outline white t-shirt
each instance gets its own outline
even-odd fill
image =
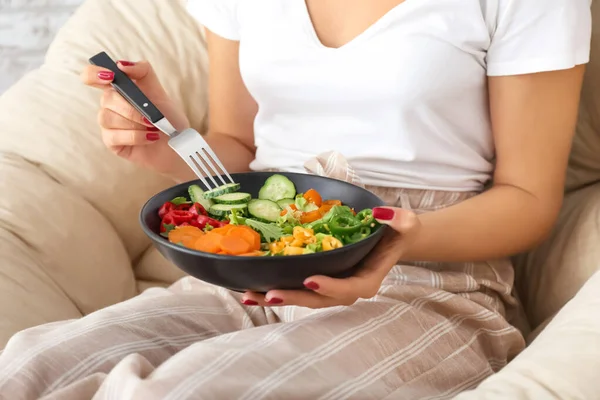
[[[487,76],[511,75],[565,69],[589,62],[591,30],[591,0],[405,0],[351,42],[337,49],[325,47],[317,37],[304,0],[188,0],[188,10],[202,24],[219,36],[240,42],[240,67],[243,80],[259,107],[254,126],[257,154],[250,167],[255,170],[273,169],[302,172],[305,161],[321,153],[334,150],[344,155],[366,185],[462,191],[480,190],[493,173],[494,149],[488,105]]]

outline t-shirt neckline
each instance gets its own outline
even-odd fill
[[[371,36],[376,32],[391,18],[397,14],[405,11],[409,3],[415,2],[417,0],[405,0],[400,3],[391,9],[363,31],[352,39],[339,47],[330,47],[324,44],[318,36],[317,32],[311,17],[306,0],[297,0],[300,5],[303,22],[310,37],[310,40],[319,48],[330,51],[340,51],[364,40]]]

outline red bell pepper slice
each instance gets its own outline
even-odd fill
[[[194,203],[190,208],[188,211],[190,211],[194,216],[201,215],[208,216],[208,212],[206,210],[202,205],[198,203]]]
[[[167,213],[168,214],[174,208],[174,204],[169,201],[167,201],[161,206],[158,212],[158,214],[159,218],[163,219]]]
[[[182,204],[176,205],[172,208],[175,210],[186,211],[190,211],[192,205],[187,203]]]
[[[162,218],[160,228],[160,232],[163,233],[167,231],[168,227],[172,227],[176,225],[172,215],[168,214]]]
[[[177,210],[172,210],[166,215],[172,217],[175,224],[175,225],[179,226],[181,224],[185,222],[189,222],[188,223],[194,219],[194,215],[189,211]]]
[[[210,225],[214,228],[218,228],[226,225],[221,222],[212,218],[203,215],[199,215],[197,218],[193,219],[190,223],[191,225],[199,228],[204,230],[206,227],[206,225]]]

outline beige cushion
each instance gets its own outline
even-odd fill
[[[572,151],[566,186],[569,191],[600,181],[600,72],[600,29],[595,28],[592,35],[591,59],[587,67],[580,108],[580,115]],[[594,27],[600,26],[600,2],[596,1],[592,3],[592,15]]]
[[[600,295],[600,273],[596,273],[572,301],[563,308],[548,326],[528,348],[500,372],[484,381],[476,390],[459,395],[456,400],[583,400],[591,400],[600,398],[600,382],[598,382],[598,371],[600,371]]]
[[[516,273],[519,291],[530,323],[534,328],[556,313],[561,307],[575,295],[586,280],[600,269],[600,206],[600,183],[566,195],[558,223],[548,240],[538,248],[519,260]]]
[[[206,53],[200,27],[186,12],[181,1],[114,0],[89,0],[63,28],[48,52],[46,62],[40,69],[28,75],[0,98],[0,263],[0,349],[12,333],[25,327],[59,319],[76,317],[133,296],[138,292],[132,266],[143,281],[140,287],[172,281],[183,274],[159,256],[140,229],[137,219],[138,210],[151,195],[168,186],[171,182],[119,159],[106,150],[101,142],[96,121],[100,92],[80,84],[79,74],[90,56],[104,49],[116,59],[148,59],[153,61],[164,85],[174,98],[181,101],[196,129],[203,129],[206,117]]]

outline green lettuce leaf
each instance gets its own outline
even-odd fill
[[[170,201],[175,205],[187,204],[191,204],[191,201],[188,201],[187,198],[183,197],[177,197]]]
[[[310,254],[320,252],[322,251],[322,246],[320,242],[316,243],[307,245],[304,251],[304,254]]]
[[[166,238],[168,238],[169,232],[175,228],[177,226],[173,224],[163,224],[164,228],[165,228],[165,232],[161,232],[160,235]]]
[[[320,221],[325,223],[329,223],[334,218],[338,216],[348,216],[353,218],[354,216],[350,207],[346,206],[335,206],[331,208],[331,210],[327,213],[326,213]]]
[[[267,242],[271,242],[279,240],[284,234],[282,228],[278,226],[273,224],[265,223],[255,220],[251,219],[245,219],[244,224],[248,226],[261,233],[264,238]]]

